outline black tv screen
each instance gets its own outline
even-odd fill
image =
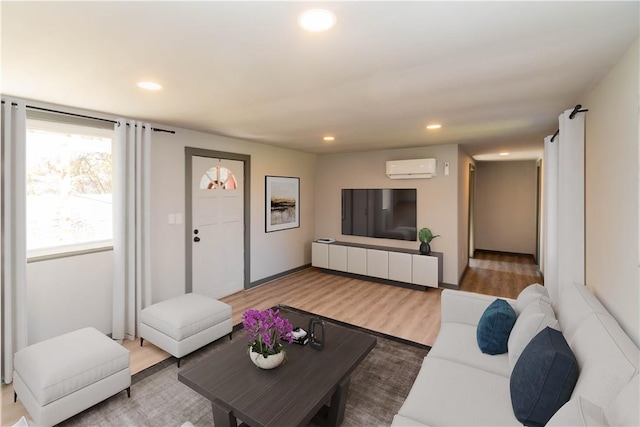
[[[342,235],[348,235],[416,241],[417,237],[416,224],[416,189],[342,189]]]

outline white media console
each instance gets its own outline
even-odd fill
[[[443,263],[443,254],[439,252],[433,252],[429,255],[422,255],[416,250],[368,245],[336,241],[331,243],[312,242],[312,266],[346,274],[357,275],[385,283],[400,285],[418,289],[425,289],[429,287],[437,287],[442,283]]]

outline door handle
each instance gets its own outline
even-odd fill
[[[196,236],[197,237],[194,237],[193,241],[195,242],[199,242],[200,240],[200,238]]]

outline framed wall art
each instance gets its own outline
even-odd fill
[[[300,227],[299,214],[300,216],[300,178],[293,177],[265,176],[265,202],[266,206],[265,231],[270,232]]]

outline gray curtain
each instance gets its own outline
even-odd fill
[[[150,160],[151,128],[148,124],[120,118],[115,126],[114,161],[114,240],[113,330],[112,335],[115,340],[127,339],[132,340],[137,336],[140,310],[151,303],[150,250]]]
[[[562,288],[577,283],[584,284],[585,234],[584,173],[585,117],[582,112],[570,117],[574,110],[570,109],[559,115],[559,133],[553,143],[550,137],[545,138],[544,177],[544,225],[545,229],[544,256],[544,266],[545,284],[549,289],[550,296],[555,307],[562,296]]]
[[[14,354],[28,345],[27,332],[28,324],[26,282],[26,108],[23,101],[2,97],[1,138],[1,169],[2,183],[1,194],[2,214],[1,243],[0,247],[2,263],[1,285],[2,294],[2,378],[4,383],[11,383],[13,379],[13,364]]]

